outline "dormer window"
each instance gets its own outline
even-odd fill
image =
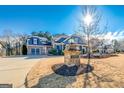
[[[37,44],[37,39],[33,39],[33,44]]]
[[[42,44],[46,44],[46,41],[42,41]]]

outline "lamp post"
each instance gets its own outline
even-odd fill
[[[88,52],[88,58],[87,69],[89,72],[90,67],[89,69],[90,59],[91,54],[90,51],[91,53],[90,48],[90,32],[91,28],[90,30],[91,23],[93,22],[92,16],[90,14],[86,14],[86,16],[84,18],[84,24],[86,25],[86,29],[84,29],[88,31],[86,31],[87,33],[87,38]]]

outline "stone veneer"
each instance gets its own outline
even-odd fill
[[[70,44],[64,51],[64,61],[67,66],[72,66],[76,65],[79,66],[80,64],[80,51],[79,51],[77,46],[75,45],[77,44]]]

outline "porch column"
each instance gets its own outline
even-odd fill
[[[31,53],[31,47],[27,47],[27,54],[30,55]]]
[[[45,54],[47,54],[47,46],[44,47]]]
[[[40,47],[39,50],[40,51],[40,55],[42,55],[42,47]]]

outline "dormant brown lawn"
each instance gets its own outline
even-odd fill
[[[26,82],[26,86],[29,87],[34,87],[49,88],[53,87],[58,88],[69,87],[74,88],[91,87],[100,87],[105,88],[124,87],[124,54],[118,54],[118,56],[111,57],[107,58],[97,59],[91,59],[91,63],[94,67],[93,73],[89,73],[88,76],[88,83],[84,85],[85,79],[86,74],[82,74],[77,76],[63,76],[55,74],[51,68],[54,64],[64,63],[64,57],[53,57],[46,59],[43,63],[43,61],[38,62],[31,70],[28,74],[27,77]],[[81,63],[86,63],[87,61],[87,59],[81,58]]]

